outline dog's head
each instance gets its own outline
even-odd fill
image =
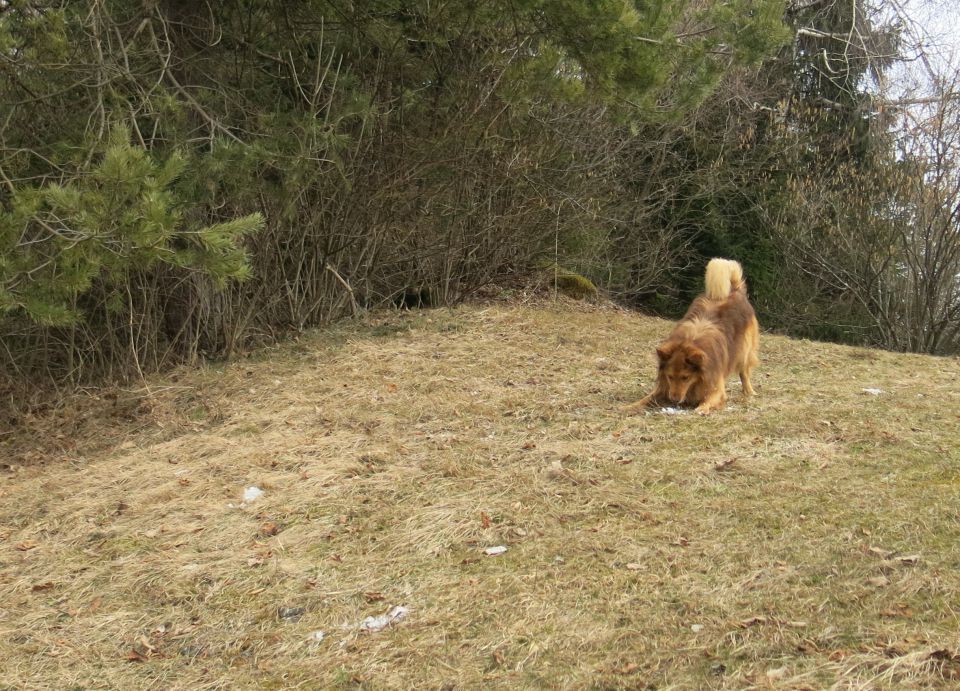
[[[656,350],[659,363],[659,377],[662,383],[666,384],[667,394],[672,402],[678,404],[693,404],[698,402],[687,399],[695,385],[700,382],[706,356],[704,352],[692,344],[672,342],[667,342],[660,345]]]

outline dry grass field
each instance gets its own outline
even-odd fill
[[[709,417],[658,412],[624,417],[618,408],[645,393],[653,376],[652,347],[670,324],[609,307],[543,302],[371,315],[235,361],[150,379],[138,390],[91,391],[10,421],[0,441],[0,689],[231,689],[252,688],[487,689],[491,688],[810,689],[955,688],[960,685],[960,361],[897,354],[763,336],[756,397],[745,402],[731,379],[728,408]],[[264,494],[245,503],[243,493],[254,486]]]

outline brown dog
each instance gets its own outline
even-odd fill
[[[676,325],[667,340],[655,349],[660,363],[655,391],[639,401],[626,407],[624,412],[637,412],[649,406],[662,405],[695,406],[698,413],[703,414],[722,408],[726,401],[725,382],[730,374],[738,371],[745,396],[754,393],[750,381],[751,370],[758,364],[759,326],[753,309],[748,300],[742,268],[737,261],[715,258],[708,263],[705,275],[705,292],[694,300],[683,319]]]

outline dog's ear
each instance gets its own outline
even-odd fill
[[[656,353],[660,362],[665,362],[670,359],[676,349],[676,344],[674,343],[667,342],[660,345],[656,348]]]
[[[686,354],[686,363],[697,369],[702,369],[705,358],[705,353],[701,350],[697,348],[690,348]]]

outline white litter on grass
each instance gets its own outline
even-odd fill
[[[509,549],[505,546],[500,545],[487,548],[484,550],[484,554],[488,556],[498,556],[504,554]]]
[[[878,396],[884,392],[878,388],[862,388],[862,392],[869,395]]]
[[[672,415],[680,415],[685,414],[689,411],[681,408],[671,407],[664,407],[660,409],[661,414]]]
[[[562,477],[564,474],[564,469],[562,465],[562,461],[558,459],[551,462],[550,466],[547,468],[546,472],[550,477],[555,478]]]
[[[697,633],[698,633],[704,630],[704,625],[700,624],[693,624],[690,628],[692,632]]]
[[[388,613],[378,616],[368,616],[359,624],[359,628],[364,631],[373,632],[379,632],[391,625],[398,622],[407,616],[409,609],[403,606],[395,606]]]
[[[313,631],[308,637],[306,641],[313,643],[318,643],[323,641],[326,637],[326,633],[322,630]]]
[[[246,488],[243,495],[243,502],[248,503],[256,500],[264,495],[264,491],[258,487],[254,486]]]

